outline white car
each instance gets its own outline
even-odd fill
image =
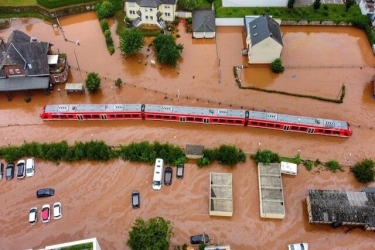
[[[62,217],[62,206],[60,202],[56,202],[55,204],[54,202],[53,208],[53,212],[54,218],[55,220],[63,218]]]
[[[288,250],[308,250],[308,244],[306,243],[294,243],[296,244],[292,244],[288,245]]]
[[[26,161],[26,175],[27,177],[31,177],[34,176],[35,170],[35,162],[34,158],[28,158]]]
[[[31,209],[30,207],[29,214],[29,223],[32,225],[36,224],[38,219],[37,218],[37,207],[32,207]]]
[[[43,224],[44,223],[46,223],[50,221],[50,205],[48,204],[46,204],[42,206],[41,216]]]

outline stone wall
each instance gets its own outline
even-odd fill
[[[325,21],[312,21],[308,22],[307,20],[294,21],[288,20],[282,20],[281,23],[281,25],[290,25],[290,26],[294,25],[299,26],[297,25],[303,26],[307,26],[305,25],[312,26],[351,26],[351,23],[339,22],[341,23],[336,23],[332,21],[327,20]]]

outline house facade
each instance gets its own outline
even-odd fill
[[[371,14],[375,14],[375,1],[373,0],[359,0],[359,3],[358,3],[362,14],[364,15]]]
[[[288,0],[271,0],[267,1],[261,0],[222,0],[222,6],[225,7],[286,7],[288,2]]]
[[[283,46],[282,35],[279,23],[267,15],[265,14],[256,18],[252,17],[245,17],[244,19],[246,42],[246,47],[245,51],[248,56],[248,64],[266,64],[270,63],[276,59],[280,57],[282,50]]]
[[[133,21],[133,26],[138,27],[142,25],[147,25],[156,26],[162,29],[166,27],[165,21],[174,21],[176,14],[177,4],[177,0],[124,0],[124,10],[128,18]]]
[[[45,42],[39,42],[35,37],[31,37],[18,30],[13,30],[6,42],[0,39],[0,91],[6,92],[23,90],[44,89],[48,89],[51,83],[65,83],[68,79],[68,64],[66,59],[66,55],[62,54],[54,55],[51,50],[52,44]]]

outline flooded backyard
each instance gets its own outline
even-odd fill
[[[175,179],[170,187],[164,186],[159,193],[151,189],[153,167],[116,160],[106,163],[83,162],[54,164],[45,162],[37,162],[36,176],[24,180],[0,181],[2,188],[0,208],[0,249],[36,249],[51,244],[93,237],[97,237],[102,249],[129,249],[125,244],[131,226],[137,217],[148,219],[159,215],[173,222],[174,232],[171,245],[188,243],[190,235],[203,233],[205,228],[214,243],[230,244],[233,250],[264,249],[286,249],[287,243],[308,242],[311,249],[374,249],[375,234],[358,229],[348,232],[346,227],[335,229],[328,225],[308,224],[305,198],[309,189],[339,189],[356,191],[361,188],[348,171],[348,166],[364,158],[374,158],[373,141],[375,137],[375,102],[370,81],[374,74],[375,59],[364,32],[350,27],[282,27],[284,46],[281,58],[286,68],[283,74],[275,75],[267,67],[248,67],[242,71],[241,78],[244,85],[336,98],[343,83],[347,89],[344,103],[340,104],[240,89],[235,84],[232,66],[248,64],[240,52],[244,45],[243,27],[218,27],[216,41],[193,40],[180,22],[178,43],[184,44],[182,57],[175,69],[149,63],[155,57],[146,45],[139,56],[124,58],[118,50],[111,56],[107,51],[104,38],[95,14],[87,13],[59,19],[65,35],[71,41],[79,41],[79,45],[64,40],[61,31],[54,30],[51,24],[35,19],[13,20],[10,29],[0,30],[0,37],[7,39],[13,29],[18,29],[43,41],[52,43],[54,51],[67,54],[71,70],[69,82],[83,82],[88,72],[98,72],[102,79],[100,92],[93,94],[65,94],[63,85],[57,85],[50,96],[33,90],[30,104],[24,102],[24,92],[15,93],[13,100],[8,102],[5,94],[0,94],[0,146],[20,145],[25,141],[51,142],[65,140],[71,143],[78,141],[102,140],[111,145],[127,144],[146,140],[172,143],[181,146],[188,144],[202,144],[210,149],[224,143],[236,145],[249,154],[260,148],[273,150],[282,155],[293,156],[300,150],[302,158],[341,161],[345,166],[345,173],[307,172],[302,165],[296,177],[284,176],[283,181],[286,216],[284,220],[266,220],[260,218],[256,164],[250,160],[232,169],[215,164],[200,170],[192,163],[187,164],[184,180]],[[60,103],[146,103],[217,107],[241,107],[289,114],[346,120],[352,125],[353,137],[346,139],[248,128],[140,121],[72,122],[44,122],[38,117],[44,105]],[[233,178],[234,213],[232,218],[208,217],[209,172],[232,172]],[[63,204],[63,219],[44,224],[39,221],[35,226],[28,226],[28,208],[58,201]],[[35,199],[35,190],[46,187],[56,188],[56,195],[45,200]],[[141,192],[141,209],[131,209],[130,194],[135,188]],[[116,49],[120,43],[115,35],[115,22],[111,21],[111,29]],[[113,83],[118,77],[125,83],[118,90]]]

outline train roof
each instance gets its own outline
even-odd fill
[[[135,111],[139,112],[141,109],[142,104],[77,104],[62,104],[60,105],[47,105],[45,108],[45,112],[87,112],[89,111],[96,112],[107,111],[105,112],[112,111]]]

